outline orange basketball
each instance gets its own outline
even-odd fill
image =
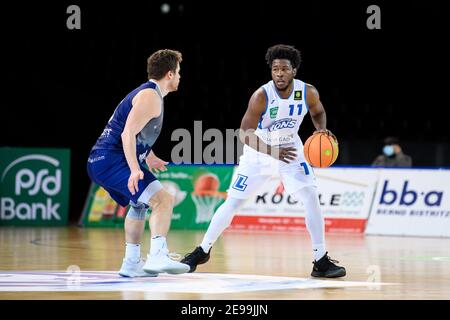
[[[217,191],[219,187],[219,180],[216,175],[212,174],[205,174],[201,176],[195,181],[194,188],[194,192],[197,193],[208,192],[213,191]]]
[[[328,135],[324,133],[315,133],[307,139],[304,145],[304,154],[306,159],[311,166],[316,167],[325,168],[331,166],[336,160],[338,156],[338,142],[333,137]]]

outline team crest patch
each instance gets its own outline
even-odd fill
[[[302,98],[302,92],[300,89],[299,91],[295,91],[294,94],[294,100],[301,100]]]
[[[272,119],[276,118],[278,110],[279,107],[274,107],[270,109],[270,118]]]

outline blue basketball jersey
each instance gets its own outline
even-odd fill
[[[125,126],[128,115],[131,111],[133,98],[142,90],[147,89],[153,89],[157,92],[161,99],[161,115],[150,120],[136,137],[136,153],[138,161],[143,162],[149,153],[153,145],[157,139],[161,131],[162,126],[164,109],[163,106],[163,96],[157,84],[151,80],[150,80],[131,92],[120,102],[97,141],[92,150],[104,150],[119,151],[123,152],[123,148],[121,136]]]

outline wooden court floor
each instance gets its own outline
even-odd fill
[[[374,299],[450,299],[450,239],[327,234],[328,249],[331,257],[347,268],[347,277],[335,280],[319,279],[310,279],[312,263],[309,236],[304,233],[274,233],[226,232],[213,248],[211,258],[207,264],[199,266],[194,276],[199,278],[189,278],[192,274],[143,279],[151,287],[152,281],[160,286],[181,284],[188,279],[191,290],[154,290],[147,291],[119,289],[91,291],[81,291],[77,289],[53,291],[29,291],[18,289],[7,291],[2,288],[10,273],[50,271],[66,272],[70,266],[76,266],[82,272],[112,271],[110,277],[117,277],[116,272],[120,267],[124,250],[124,235],[122,229],[84,229],[75,227],[59,228],[26,228],[0,227],[0,300],[11,299],[125,299],[210,299],[214,300],[229,299]],[[209,283],[220,286],[221,276],[236,275],[244,277],[258,276],[300,278],[299,282],[307,287],[279,289],[279,284],[251,291],[252,280],[246,284],[248,290],[215,293],[195,291],[195,284],[208,278]],[[184,255],[201,242],[203,231],[187,231],[171,230],[168,237],[169,250]],[[147,229],[143,244],[143,251],[148,252],[149,236]],[[349,283],[361,283],[356,286],[339,285]],[[23,280],[22,286],[26,287],[29,280]]]

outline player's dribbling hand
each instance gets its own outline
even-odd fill
[[[272,148],[271,151],[271,156],[278,160],[288,163],[296,159],[297,154],[296,153],[296,148],[292,147],[281,147],[279,148]]]
[[[336,137],[330,130],[326,129],[318,129],[320,130],[316,130],[315,129],[314,134],[317,133],[324,133],[328,135],[329,136],[331,136],[337,143],[337,139]]]
[[[144,172],[139,169],[135,170],[133,170],[130,175],[128,182],[128,188],[131,194],[133,195],[137,192],[139,191],[138,182],[144,178]]]

